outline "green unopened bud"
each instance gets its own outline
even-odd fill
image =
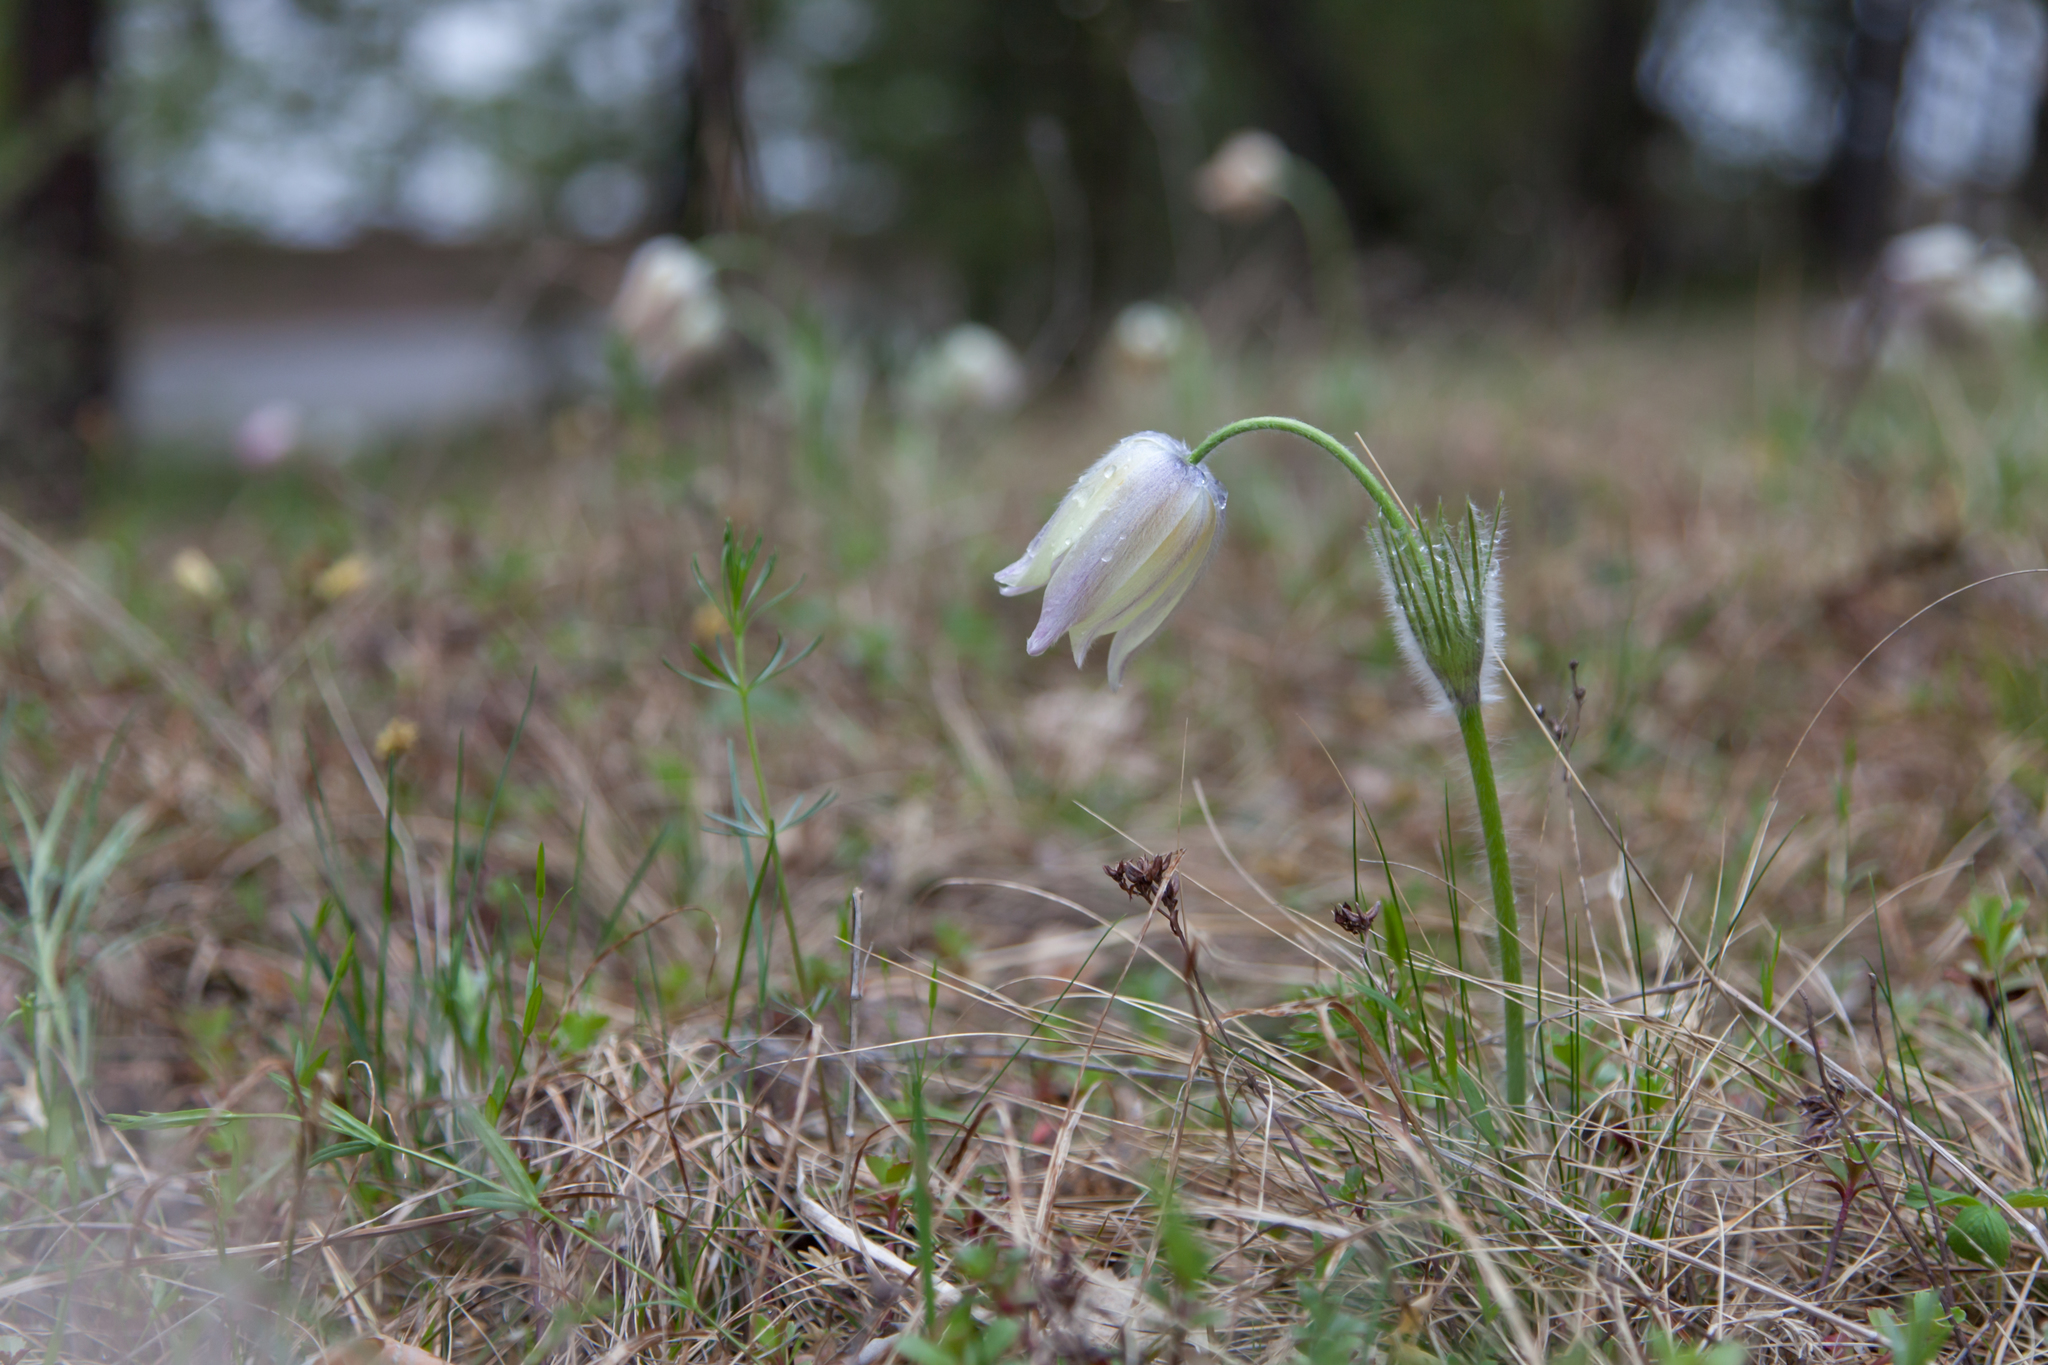
[[[1500,599],[1499,545],[1502,519],[1498,511],[1488,518],[1469,505],[1461,522],[1447,518],[1442,512],[1416,526],[1411,535],[1379,522],[1371,532],[1383,589],[1400,648],[1423,687],[1455,711],[1464,711],[1494,699],[1503,633]]]

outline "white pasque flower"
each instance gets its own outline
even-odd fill
[[[1272,211],[1285,197],[1290,154],[1278,138],[1261,130],[1248,129],[1231,136],[1196,173],[1194,192],[1199,203],[1208,213],[1225,218],[1251,222]]]
[[[1013,346],[997,332],[981,324],[963,323],[951,329],[919,358],[910,380],[910,395],[913,405],[934,412],[979,412],[1001,414],[1015,409],[1027,393],[1027,369]]]
[[[1135,373],[1148,373],[1166,368],[1181,352],[1187,342],[1188,327],[1182,315],[1171,308],[1155,302],[1138,302],[1125,307],[1118,315],[1111,329],[1111,345],[1114,358],[1124,368]]]
[[[1026,649],[1039,656],[1062,634],[1070,635],[1077,666],[1083,665],[1094,639],[1114,634],[1108,665],[1109,685],[1118,687],[1127,657],[1158,630],[1202,572],[1220,542],[1227,501],[1226,491],[1206,467],[1190,463],[1186,444],[1159,432],[1143,432],[1124,438],[1080,477],[1019,560],[995,575],[1005,597],[1045,589],[1041,615]]]
[[[649,381],[656,384],[683,372],[721,346],[727,331],[727,309],[716,282],[716,265],[677,236],[659,236],[642,243],[630,259],[611,310],[611,322],[630,345]]]

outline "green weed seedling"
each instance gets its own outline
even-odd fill
[[[725,525],[717,574],[709,583],[693,558],[691,572],[724,627],[712,648],[692,645],[702,674],[669,668],[681,678],[735,698],[755,792],[751,799],[742,789],[739,767],[728,752],[733,814],[706,813],[711,830],[739,838],[748,874],[748,897],[725,1014],[725,1031],[731,1031],[751,946],[755,953],[758,1000],[767,1001],[771,925],[760,909],[770,876],[787,933],[792,973],[803,1008],[814,1007],[807,966],[803,957],[780,846],[780,835],[816,816],[833,798],[831,792],[793,800],[781,815],[776,815],[762,763],[757,722],[762,688],[806,659],[819,643],[815,640],[793,652],[779,633],[770,659],[756,671],[747,664],[748,631],[762,616],[789,598],[799,584],[763,598],[777,560],[760,560],[761,537],[743,546],[730,522]],[[757,859],[752,848],[757,841],[763,849]]]
[[[1671,1332],[1659,1332],[1651,1338],[1651,1355],[1656,1365],[1744,1365],[1748,1355],[1747,1348],[1740,1342],[1722,1341],[1698,1345],[1684,1341]]]
[[[968,1289],[933,1328],[922,1334],[907,1334],[898,1340],[898,1350],[916,1365],[996,1365],[1005,1360],[1026,1358],[1028,1350],[1029,1313],[1038,1299],[1031,1285],[1030,1257],[1016,1249],[982,1241],[957,1249],[951,1264]]]
[[[85,964],[79,960],[79,945],[107,883],[143,833],[148,813],[139,807],[126,813],[95,843],[93,839],[100,799],[120,740],[117,735],[89,785],[79,769],[69,774],[46,810],[39,812],[26,790],[3,768],[0,777],[19,827],[19,838],[0,820],[0,849],[20,880],[23,915],[0,917],[0,954],[12,959],[27,977],[28,986],[0,1034],[0,1042],[33,1085],[42,1125],[31,1137],[37,1149],[70,1165],[84,1144],[92,1143],[93,1006],[87,994]],[[4,752],[11,716],[0,720],[0,754]],[[16,1031],[27,1034],[25,1049],[13,1041]]]
[[[1909,1317],[1902,1321],[1887,1309],[1874,1309],[1870,1315],[1870,1325],[1884,1337],[1890,1348],[1893,1365],[1932,1365],[1954,1330],[1954,1319],[1942,1309],[1939,1295],[1934,1290],[1920,1290],[1913,1298]]]

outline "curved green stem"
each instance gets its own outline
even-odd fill
[[[1527,1098],[1527,1063],[1524,1021],[1522,956],[1519,923],[1505,833],[1488,740],[1480,706],[1458,707],[1458,718],[1471,772],[1486,850],[1498,935],[1498,963],[1503,981],[1507,1100],[1511,1110],[1520,1111]]]
[[[1342,464],[1371,496],[1390,525],[1403,535],[1412,535],[1412,526],[1406,510],[1377,475],[1343,444],[1318,428],[1296,419],[1266,416],[1239,420],[1216,430],[1195,447],[1189,457],[1190,463],[1199,464],[1219,445],[1239,435],[1258,430],[1273,430],[1289,433],[1318,445]]]

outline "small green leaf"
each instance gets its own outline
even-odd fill
[[[915,1336],[903,1335],[896,1340],[895,1349],[908,1358],[916,1365],[954,1365],[954,1357],[938,1345]]]
[[[109,1114],[106,1122],[118,1129],[136,1131],[154,1131],[190,1127],[210,1122],[258,1119],[278,1119],[297,1122],[297,1116],[284,1113],[247,1113],[201,1108],[173,1111],[125,1115]]]
[[[2025,1189],[2006,1196],[2006,1202],[2016,1209],[2031,1209],[2048,1208],[2048,1192],[2040,1189]]]
[[[331,1162],[370,1153],[379,1149],[382,1144],[353,1140],[332,1143],[318,1150],[307,1160],[309,1169]]]
[[[1910,1187],[1900,1193],[1900,1202],[1911,1208],[1923,1209],[1932,1205],[1938,1207],[1969,1207],[1981,1205],[1981,1201],[1966,1193],[1944,1190],[1933,1190],[1931,1199],[1926,1191],[1919,1187]]]
[[[1890,1349],[1893,1365],[1930,1365],[1953,1332],[1953,1324],[1942,1310],[1938,1294],[1931,1290],[1921,1290],[1914,1296],[1910,1318],[1903,1322],[1888,1309],[1875,1309],[1870,1314],[1870,1324],[1885,1340]]]
[[[1987,1206],[1977,1204],[1959,1210],[1947,1234],[1948,1245],[1961,1258],[1992,1269],[2004,1268],[2011,1252],[2012,1232],[2001,1213]]]
[[[553,1043],[557,1051],[564,1054],[576,1054],[589,1050],[610,1022],[609,1015],[595,1011],[570,1011],[563,1015],[554,1032]]]
[[[538,975],[538,962],[529,964],[526,1000],[521,1029],[522,1038],[531,1036],[537,1025],[543,1002],[542,990]]]

